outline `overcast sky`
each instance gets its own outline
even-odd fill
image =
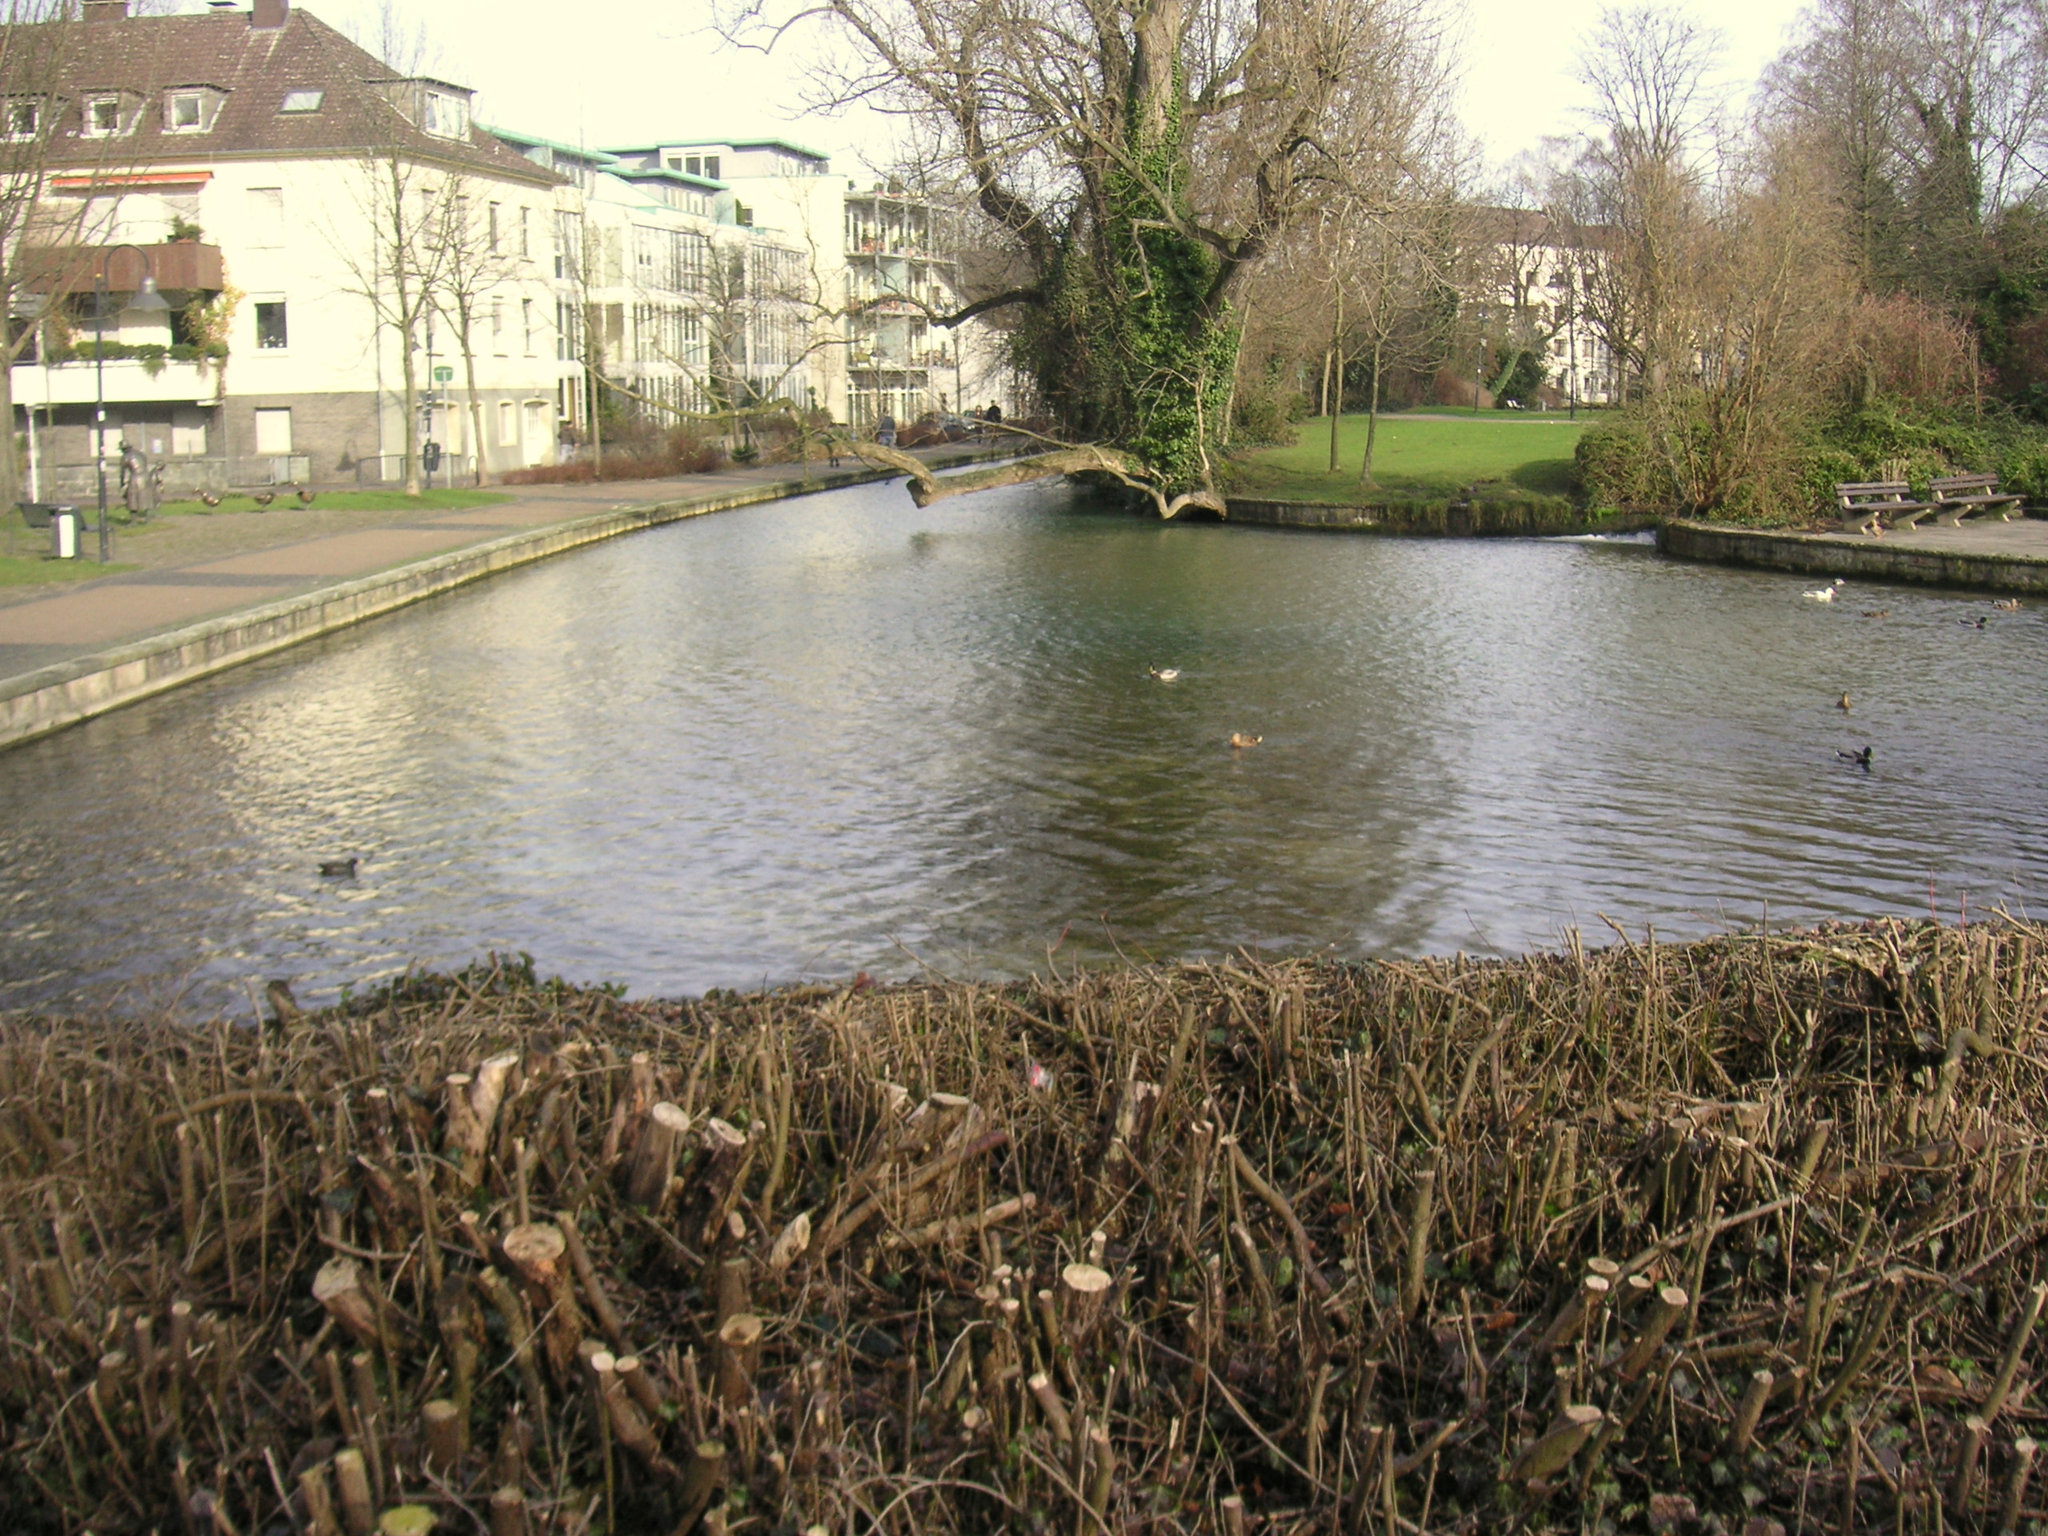
[[[800,58],[767,58],[724,48],[707,30],[709,0],[394,0],[399,14],[424,27],[439,57],[436,72],[478,90],[480,120],[567,141],[601,145],[660,139],[747,136],[788,138],[833,154],[839,169],[858,175],[860,154],[885,142],[885,130],[872,120],[819,117],[802,112]],[[1572,71],[1579,41],[1598,14],[1603,0],[1463,0],[1464,117],[1493,160],[1503,164],[1544,136],[1571,132],[1580,95]],[[1779,49],[1798,6],[1769,0],[1719,0],[1694,9],[1727,35],[1727,74],[1745,85]],[[383,0],[293,0],[340,28],[374,36]],[[203,10],[203,0],[182,0],[181,9]]]

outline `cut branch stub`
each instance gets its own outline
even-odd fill
[[[1075,1263],[1066,1266],[1061,1274],[1062,1324],[1068,1347],[1080,1350],[1093,1335],[1100,1321],[1106,1299],[1112,1284],[1112,1276],[1094,1264]]]
[[[770,1273],[779,1276],[786,1272],[790,1265],[809,1248],[812,1232],[811,1218],[808,1212],[800,1213],[787,1224],[772,1244],[767,1262]]]
[[[1583,1331],[1589,1319],[1596,1315],[1610,1291],[1609,1280],[1597,1274],[1589,1274],[1582,1278],[1579,1287],[1561,1308],[1551,1324],[1533,1347],[1535,1353],[1572,1346]]]
[[[463,1412],[454,1401],[436,1398],[422,1405],[421,1418],[426,1445],[425,1464],[430,1471],[445,1476],[454,1471],[464,1455],[467,1426]]]
[[[1689,1303],[1688,1293],[1681,1287],[1669,1284],[1659,1289],[1644,1315],[1637,1338],[1623,1355],[1617,1368],[1622,1381],[1630,1381],[1639,1376],[1655,1356],[1676,1320],[1684,1313]]]
[[[470,1089],[471,1119],[473,1123],[470,1133],[477,1139],[469,1150],[479,1157],[485,1152],[504,1096],[508,1079],[521,1060],[519,1053],[505,1053],[489,1058],[476,1069]]]
[[[566,1242],[559,1228],[551,1223],[530,1223],[513,1229],[504,1236],[501,1245],[505,1256],[532,1285],[552,1292],[561,1279],[561,1261],[566,1251]]]
[[[634,1205],[657,1211],[665,1201],[674,1172],[676,1159],[691,1124],[688,1114],[673,1103],[664,1101],[654,1105],[643,1128],[628,1167],[626,1182],[627,1200]]]
[[[312,1295],[360,1346],[373,1347],[378,1344],[377,1305],[363,1285],[360,1266],[353,1258],[338,1256],[324,1264],[316,1274],[312,1288]]]
[[[718,1332],[718,1382],[720,1395],[729,1410],[736,1412],[752,1403],[754,1378],[764,1326],[762,1319],[752,1314],[742,1313],[727,1319]]]
[[[1572,1405],[1565,1408],[1550,1430],[1523,1450],[1510,1469],[1509,1480],[1520,1483],[1544,1481],[1560,1472],[1606,1418],[1600,1408],[1590,1405]]]

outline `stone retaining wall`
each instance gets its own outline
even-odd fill
[[[1672,519],[1658,527],[1658,551],[1681,559],[1773,569],[1819,576],[1884,580],[2031,593],[2048,593],[2048,559],[1990,551],[1978,552],[1910,545],[1901,541],[1849,540],[1802,534],[1733,528]]]
[[[1466,537],[1538,537],[1638,531],[1655,526],[1654,519],[1628,516],[1593,517],[1566,503],[1476,502],[1426,502],[1355,506],[1231,497],[1228,521],[1245,524],[1342,531],[1359,531],[1401,536]]]

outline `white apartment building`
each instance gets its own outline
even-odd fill
[[[961,306],[958,222],[941,205],[882,184],[865,193],[833,173],[827,156],[781,139],[669,142],[613,149],[622,165],[717,181],[727,193],[724,220],[748,241],[753,298],[748,377],[760,399],[780,395],[864,430],[884,415],[904,423],[930,412],[966,411],[996,402],[1014,416],[1015,394],[997,334],[977,320],[952,329],[931,322]]]
[[[1615,362],[1596,324],[1587,318],[1586,287],[1603,258],[1597,229],[1580,240],[1570,239],[1539,211],[1512,208],[1473,209],[1479,233],[1480,255],[1467,301],[1478,323],[1497,329],[1494,341],[1528,342],[1540,346],[1547,364],[1548,385],[1561,401],[1604,406],[1618,398],[1619,381]]]
[[[271,483],[375,483],[403,477],[405,336],[396,322],[397,255],[371,232],[395,194],[427,244],[433,207],[456,216],[473,305],[470,333],[481,433],[471,426],[468,362],[446,316],[422,317],[411,334],[423,427],[449,457],[443,474],[522,467],[554,460],[562,369],[554,343],[554,232],[565,183],[471,124],[469,90],[437,79],[402,79],[291,0],[220,1],[201,15],[131,16],[126,0],[87,0],[85,47],[35,120],[14,109],[8,125],[47,135],[51,204],[74,207],[72,253],[47,252],[45,292],[17,296],[16,323],[41,323],[45,345],[13,368],[16,427],[41,496],[82,496],[93,474],[94,340],[101,337],[110,453],[124,437],[168,465],[173,490]],[[171,307],[150,312],[129,307],[146,270]],[[96,317],[95,278],[103,275],[115,314]]]

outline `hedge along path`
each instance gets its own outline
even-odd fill
[[[1563,952],[1509,963],[1221,963],[1048,976],[1026,984],[821,988],[643,1004],[551,983],[497,960],[268,1030],[11,1019],[0,1025],[0,1500],[10,1531],[595,1532],[1361,1532],[1622,1529],[2017,1529],[2044,1512],[2031,1476],[2039,1436],[2048,931],[2009,921],[1955,929],[1884,922],[1859,928]]]

